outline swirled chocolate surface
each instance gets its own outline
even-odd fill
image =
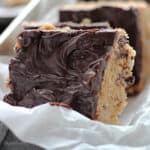
[[[115,37],[116,31],[111,29],[98,30],[97,28],[92,30],[73,30],[63,31],[59,30],[43,31],[36,30],[26,31],[22,32],[18,37],[18,44],[19,46],[16,50],[16,57],[12,59],[9,66],[10,76],[10,80],[12,91],[12,93],[4,98],[5,101],[13,105],[25,106],[26,107],[31,107],[49,102],[58,102],[66,104],[72,108],[85,115],[90,118],[94,118],[96,110],[97,105],[98,95],[100,89],[104,71],[106,66]]]

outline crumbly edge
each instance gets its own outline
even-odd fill
[[[132,77],[132,71],[134,64],[135,52],[133,49],[128,43],[122,44],[121,49],[119,44],[118,43],[121,38],[127,36],[124,30],[120,29],[118,29],[116,34],[116,38],[113,45],[110,57],[108,60],[107,66],[105,70],[103,80],[99,94],[98,103],[97,107],[96,120],[103,121],[101,122],[112,124],[119,124],[119,117],[127,104],[127,100],[126,102],[127,96],[126,89],[128,85],[127,84],[125,80],[130,77]],[[124,54],[126,55],[121,55]]]

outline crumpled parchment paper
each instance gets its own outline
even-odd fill
[[[128,100],[128,105],[126,109],[120,118],[121,122],[121,126],[107,125],[100,122],[90,120],[77,112],[65,108],[53,106],[46,104],[30,109],[25,108],[21,107],[14,107],[2,101],[4,95],[10,91],[5,87],[6,80],[8,77],[8,63],[10,58],[5,56],[0,56],[0,117],[0,121],[4,123],[15,135],[23,141],[37,145],[50,150],[91,150],[100,149],[111,150],[113,149],[118,150],[122,149],[123,150],[137,149],[138,150],[150,150],[150,83],[148,83],[144,91],[138,96]]]

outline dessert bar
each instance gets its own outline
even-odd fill
[[[44,25],[37,29],[25,30],[18,36],[15,48],[16,52],[16,56],[12,58],[9,67],[9,79],[8,86],[12,92],[4,97],[4,101],[16,106],[22,106],[30,108],[42,104],[49,102],[51,105],[62,106],[73,109],[86,116],[91,119],[102,121],[108,123],[117,124],[120,115],[127,103],[126,100],[127,99],[126,88],[132,84],[132,71],[134,63],[135,52],[128,42],[128,37],[125,31],[121,29],[97,29],[77,30],[61,28],[58,28],[54,26],[44,26]]]

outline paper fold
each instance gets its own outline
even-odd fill
[[[84,150],[84,149],[88,150],[103,149],[110,150],[115,149],[115,150],[119,149],[126,150],[130,149],[149,150],[150,148],[150,87],[149,83],[142,94],[135,98],[128,100],[128,105],[126,109],[121,117],[121,121],[123,125],[117,126],[111,125],[107,125],[100,122],[90,120],[77,112],[73,110],[61,107],[52,106],[48,104],[46,104],[29,109],[21,107],[15,107],[8,104],[0,100],[0,121],[4,123],[15,135],[23,141],[37,145],[42,147],[46,149],[59,150]],[[1,69],[0,72],[0,83],[1,88],[0,90],[1,96],[1,100],[4,95],[8,92],[5,86],[5,82],[8,77],[8,67],[7,62],[3,61],[3,59],[0,59],[1,63],[0,64]]]

